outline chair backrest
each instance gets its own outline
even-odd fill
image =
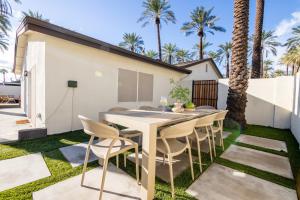
[[[160,111],[160,109],[158,108],[153,107],[149,106],[140,106],[139,108],[140,110],[153,111]]]
[[[102,138],[115,138],[119,137],[119,131],[116,129],[103,123],[96,122],[90,119],[80,115],[78,115],[78,117],[81,121],[84,128],[84,132],[87,134]]]
[[[215,121],[223,121],[225,119],[226,115],[228,112],[228,110],[226,110],[216,113]]]
[[[128,108],[120,107],[114,107],[112,108],[111,108],[107,111],[110,112],[114,112],[125,111],[130,110]]]
[[[161,138],[164,139],[178,138],[182,137],[187,136],[193,133],[196,123],[198,119],[194,119],[188,121],[179,123],[168,127],[161,130],[160,133]]]
[[[198,120],[195,126],[196,127],[198,128],[203,127],[212,126],[215,120],[216,116],[216,114],[212,114],[199,118],[198,119]]]

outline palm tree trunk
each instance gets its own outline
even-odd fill
[[[229,61],[230,57],[228,53],[226,56],[226,77],[229,78],[229,69],[230,65],[229,67]]]
[[[289,66],[287,64],[286,69],[286,74],[288,77],[289,73]]]
[[[261,47],[262,33],[263,26],[264,8],[264,0],[256,0],[256,12],[255,27],[255,31],[253,43],[252,65],[251,78],[260,78],[262,73],[261,58],[262,51]]]
[[[160,20],[158,19],[156,19],[157,33],[158,42],[158,46],[159,60],[162,60],[162,56],[161,45],[160,30]]]
[[[5,78],[5,72],[1,73],[3,74],[3,84],[4,86],[6,81]]]
[[[293,65],[292,68],[292,75],[296,74],[295,73],[295,65]]]
[[[200,38],[199,47],[199,51],[200,49],[199,54],[199,59],[202,60],[203,58],[203,32],[199,32],[198,34]]]
[[[261,52],[261,57],[260,61],[261,59],[260,64],[260,77],[263,78],[264,70],[264,59],[263,55],[264,55],[263,47],[260,49],[262,49]]]
[[[241,128],[245,128],[246,125],[245,112],[247,100],[247,96],[246,91],[248,87],[248,81],[247,58],[248,37],[249,23],[249,0],[234,0],[234,23],[233,32],[232,47],[231,66],[229,82],[229,87],[227,101],[227,108],[229,111],[227,117],[237,122],[241,125]]]
[[[169,55],[168,60],[169,64],[172,64],[172,57],[173,56]]]

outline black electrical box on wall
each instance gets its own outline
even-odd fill
[[[77,81],[69,80],[68,83],[68,87],[73,88],[77,88]]]

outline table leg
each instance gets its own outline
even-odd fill
[[[154,199],[155,187],[155,172],[156,164],[155,166],[156,156],[156,147],[157,131],[157,127],[153,125],[148,125],[144,128],[143,132],[142,153],[142,171],[141,178],[142,176],[141,183],[141,198],[144,200],[150,200]]]

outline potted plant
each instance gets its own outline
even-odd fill
[[[188,111],[195,111],[195,104],[192,102],[190,101],[186,103],[185,106],[185,110]]]
[[[182,107],[185,103],[189,101],[190,97],[190,92],[188,88],[181,86],[179,82],[175,82],[172,78],[170,81],[172,88],[169,94],[171,98],[175,100],[174,107],[172,110],[175,112],[182,112],[184,109]]]

